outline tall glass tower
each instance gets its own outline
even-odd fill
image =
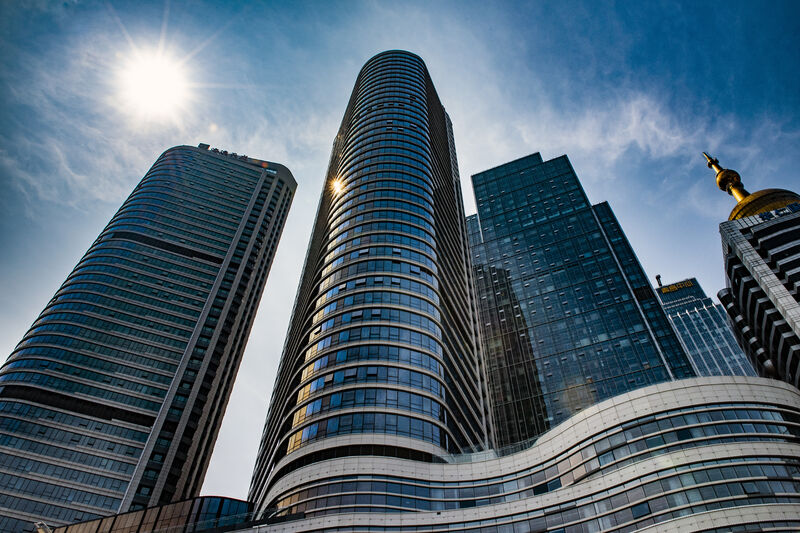
[[[497,446],[503,446],[530,439],[599,401],[651,384],[695,375],[686,355],[617,220],[607,203],[591,206],[566,155],[546,162],[537,153],[472,176],[478,213],[468,218],[468,223],[493,409]]]
[[[284,166],[202,146],[175,146],[162,154],[71,273],[0,370],[0,531],[29,531],[36,520],[58,525],[198,495],[232,386],[296,186],[293,176]]]
[[[250,497],[263,510],[276,505],[277,499],[267,495],[292,470],[330,458],[370,455],[413,458],[431,463],[443,454],[480,449],[487,445],[485,382],[480,355],[462,198],[450,121],[438,97],[422,59],[405,51],[388,51],[371,58],[360,71],[334,146],[276,383],[251,486]],[[322,469],[316,482],[323,483],[334,473]]]
[[[691,278],[658,287],[656,291],[668,316],[682,340],[695,368],[699,376],[731,375],[756,376],[756,372],[744,353],[737,343],[723,307],[715,303],[706,295],[696,278]]]

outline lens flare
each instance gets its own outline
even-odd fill
[[[345,185],[343,180],[339,178],[337,178],[331,181],[331,188],[334,194],[338,196],[340,194],[344,191]]]
[[[188,76],[181,63],[162,52],[138,52],[122,67],[119,78],[122,107],[132,114],[140,118],[152,121],[177,118],[179,112],[187,105],[190,95]]]

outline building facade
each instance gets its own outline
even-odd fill
[[[293,519],[275,524],[249,525],[239,531],[300,533],[305,532],[401,532],[550,533],[692,532],[766,531],[797,532],[800,524],[800,391],[787,384],[764,378],[727,376],[669,381],[628,392],[587,408],[541,436],[534,445],[503,457],[490,452],[448,457],[445,463],[435,464],[391,457],[345,458],[305,466],[280,480],[271,490]]]
[[[739,174],[733,170],[722,168],[717,160],[704,153],[709,167],[716,172],[717,186],[738,200],[727,221],[720,225],[727,288],[717,294],[728,315],[738,342],[760,375],[777,378],[800,387],[800,194],[780,189],[765,189],[751,194],[744,189]]]
[[[249,494],[261,512],[274,507],[284,498],[271,489],[284,479],[294,479],[295,469],[334,457],[382,456],[409,457],[430,463],[445,454],[482,449],[488,445],[484,377],[480,354],[462,199],[451,125],[421,58],[404,51],[388,51],[371,58],[360,71],[335,143],[281,362]]]
[[[757,375],[748,359],[737,343],[723,307],[715,303],[706,295],[695,277],[657,287],[656,291],[668,316],[678,333],[699,376],[732,375],[753,376]]]
[[[533,154],[472,176],[478,214],[467,218],[484,343],[497,446],[502,447],[536,437],[580,411],[600,401],[647,385],[696,375],[641,266],[607,202],[591,206],[566,155],[544,162],[539,154]]]
[[[0,370],[0,531],[30,531],[34,521],[43,520],[52,526],[193,497],[198,495],[232,386],[297,183],[286,167],[203,146],[175,146],[162,154],[71,273]]]

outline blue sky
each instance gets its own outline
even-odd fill
[[[545,159],[567,153],[592,202],[610,202],[650,277],[660,272],[665,282],[695,276],[712,295],[724,285],[718,226],[733,206],[733,200],[719,191],[699,152],[707,150],[741,174],[748,190],[771,187],[800,189],[797,170],[800,159],[800,4],[793,2],[418,2],[267,2],[249,6],[198,1],[112,3],[32,0],[3,4],[0,31],[0,341],[1,353],[8,354],[99,232],[159,154],[171,145],[203,143],[288,165],[299,185],[203,491],[245,498],[277,364],[332,143],[358,70],[369,57],[384,49],[404,48],[422,55],[453,122],[467,213],[475,211],[469,175],[539,150]],[[162,38],[166,50],[182,60],[192,83],[191,96],[174,118],[146,121],[131,115],[121,102],[116,73],[136,49],[154,49]]]

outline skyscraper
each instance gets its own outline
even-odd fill
[[[744,189],[739,174],[732,170],[722,168],[717,160],[704,153],[709,167],[716,172],[717,186],[738,200],[727,221],[720,224],[727,288],[719,292],[718,296],[730,319],[738,342],[760,375],[779,378],[800,388],[800,194],[780,189],[765,189],[751,194]]]
[[[371,58],[360,71],[335,142],[281,361],[249,495],[262,510],[277,503],[267,493],[295,469],[334,457],[378,455],[433,461],[443,454],[481,449],[488,445],[484,396],[485,382],[479,349],[462,198],[451,125],[421,58],[405,51],[388,51]],[[318,472],[322,484],[328,470]]]
[[[677,331],[698,374],[702,376],[723,375],[734,375],[753,376],[757,375],[749,361],[737,343],[723,307],[713,302],[705,293],[695,277],[657,287],[656,291],[669,318]]]
[[[472,257],[478,291],[478,298],[498,447],[533,438],[598,401],[650,384],[693,376],[694,371],[645,274],[607,202],[591,206],[566,155],[546,162],[537,153],[472,176],[478,213],[468,218]]]
[[[28,531],[36,519],[57,525],[198,495],[264,285],[296,186],[290,171],[280,165],[202,146],[178,146],[162,154],[71,273],[0,370],[0,531]]]

